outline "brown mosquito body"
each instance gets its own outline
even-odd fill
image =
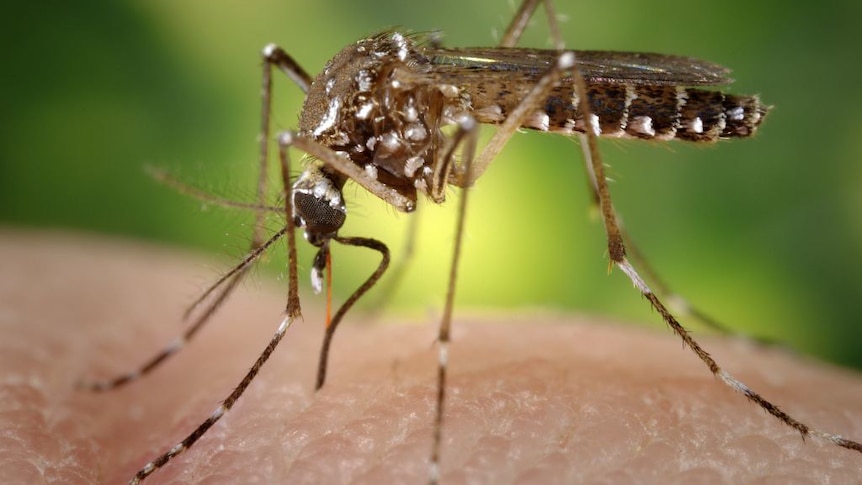
[[[862,444],[818,431],[788,415],[722,369],[677,320],[629,261],[628,241],[614,211],[596,138],[603,137],[710,142],[725,138],[742,138],[754,135],[769,109],[755,96],[725,94],[709,87],[731,83],[726,67],[686,57],[641,53],[564,50],[550,1],[525,0],[497,47],[442,49],[432,37],[389,30],[347,46],[332,58],[317,77],[312,78],[283,50],[272,44],[263,49],[262,111],[258,203],[250,205],[259,215],[251,250],[243,261],[209,288],[188,310],[186,318],[197,315],[186,334],[136,371],[108,381],[86,384],[89,389],[100,391],[119,387],[150,371],[183,346],[216,311],[249,268],[278,238],[288,237],[289,288],[285,315],[271,341],[236,388],[193,433],[139,470],[129,483],[138,483],[192,445],[233,406],[301,313],[298,289],[295,229],[303,227],[307,241],[319,249],[312,265],[312,285],[319,291],[331,265],[330,244],[335,243],[372,249],[383,257],[376,270],[328,319],[315,387],[324,385],[330,343],[347,310],[379,280],[389,265],[389,249],[379,240],[338,235],[348,213],[341,189],[351,180],[402,212],[414,211],[419,193],[438,204],[444,201],[448,185],[467,189],[480,177],[512,135],[523,128],[580,137],[594,201],[599,207],[606,231],[610,263],[621,270],[668,325],[720,380],[804,436],[813,436],[862,453]],[[286,131],[277,136],[284,205],[276,210],[266,204],[273,67],[283,72],[306,93],[297,131]],[[468,193],[466,189],[460,201],[447,296],[438,338],[439,354],[435,421],[430,461],[431,483],[439,479],[439,456],[444,420],[449,335]],[[556,50],[514,48],[525,25],[539,3],[544,3]],[[264,214],[275,210],[285,214],[286,226],[266,241],[261,228]],[[311,159],[295,181],[291,179],[290,147],[304,152]],[[476,140],[480,123],[498,126],[488,144],[477,151]],[[668,293],[636,251],[630,255],[645,268],[645,274],[661,293]]]
[[[414,210],[417,190],[438,203],[444,200],[446,183],[464,187],[466,182],[451,159],[440,155],[452,142],[441,129],[448,125],[456,125],[459,118],[468,117],[479,123],[502,124],[558,60],[559,51],[511,48],[478,48],[444,49],[427,44],[421,37],[386,31],[343,49],[311,84],[300,119],[299,135],[327,147],[341,157],[348,158],[370,178],[379,181],[388,189],[377,195],[404,212]],[[735,96],[688,86],[730,84],[727,68],[692,58],[641,53],[573,51],[576,67],[585,80],[589,101],[589,115],[582,113],[573,78],[564,77],[546,93],[518,127],[569,135],[590,129],[598,136],[664,140],[675,139],[710,143],[722,138],[752,136],[768,110],[756,96]],[[303,174],[294,186],[296,207],[302,211],[303,203],[312,191],[328,192],[315,166]],[[348,177],[336,170],[322,169],[333,189],[340,189]],[[339,211],[343,212],[342,197],[334,192],[324,196]]]

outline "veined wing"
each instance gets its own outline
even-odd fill
[[[592,83],[649,85],[666,85],[697,86],[729,84],[734,81],[728,77],[730,70],[722,66],[695,58],[651,53],[604,51],[589,51],[574,51],[578,68],[585,80]],[[450,48],[441,49],[427,48],[425,52],[435,69],[454,69],[471,71],[486,70],[497,72],[513,72],[534,74],[539,76],[546,71],[558,56],[558,51],[523,48]]]

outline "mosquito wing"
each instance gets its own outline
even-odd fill
[[[730,84],[733,80],[728,77],[730,70],[722,66],[695,58],[650,53],[603,51],[574,51],[578,69],[587,82],[611,84],[698,86]],[[558,56],[558,51],[521,48],[458,48],[454,49],[427,49],[425,53],[430,59],[435,70],[456,69],[470,71],[483,71],[544,74]]]

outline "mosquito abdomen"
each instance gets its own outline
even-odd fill
[[[585,121],[577,107],[577,98],[569,82],[553,90],[542,108],[524,122],[526,128],[565,134],[585,131],[588,125],[598,136],[663,140],[678,139],[695,142],[714,142],[720,139],[748,137],[754,134],[768,110],[756,96],[732,95],[714,91],[669,85],[587,84],[590,101],[590,119]],[[511,91],[495,92],[488,90],[472,98],[475,117],[482,123],[500,123],[517,103],[510,105],[518,97]]]

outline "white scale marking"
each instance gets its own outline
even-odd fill
[[[759,109],[754,109],[752,112],[751,119],[750,121],[753,126],[757,126],[761,119],[761,113]],[[762,105],[760,103],[759,97],[755,96],[754,99],[755,102],[758,107]]]
[[[654,138],[656,133],[652,125],[652,118],[649,116],[637,116],[629,121],[628,126],[629,129],[635,132],[646,135]]]
[[[405,129],[404,134],[405,138],[412,141],[420,141],[424,140],[427,136],[427,130],[422,124],[418,123],[412,123]]]
[[[531,117],[526,120],[525,125],[542,131],[549,131],[550,122],[549,115],[540,111],[535,113]]]
[[[400,148],[401,142],[399,138],[394,132],[388,132],[380,136],[380,141],[383,146],[386,149],[391,152],[394,152]]]
[[[413,99],[411,98],[408,103],[408,105],[404,113],[405,120],[409,122],[414,122],[418,121],[418,111],[414,105]]]
[[[727,111],[728,118],[734,121],[742,121],[744,118],[744,109],[738,106]]]
[[[620,121],[620,130],[623,134],[628,127],[629,119],[630,109],[633,102],[638,97],[636,88],[631,85],[626,85],[626,94],[624,102],[623,115]]]
[[[183,348],[186,342],[183,338],[178,338],[171,342],[164,351],[171,353],[174,353]]]
[[[475,110],[475,113],[478,118],[486,119],[492,122],[499,122],[504,120],[501,107],[498,105],[491,105]]]
[[[438,361],[440,367],[446,367],[448,363],[448,342],[439,342],[439,346]]]
[[[371,164],[367,164],[364,168],[365,173],[371,178],[376,180],[378,176],[378,172],[377,167]]]
[[[404,172],[405,176],[409,177],[413,177],[417,169],[424,164],[424,159],[421,157],[415,156],[417,157],[412,157],[406,160],[404,167]]]
[[[362,120],[367,119],[371,112],[373,108],[373,103],[369,102],[362,105],[356,113],[356,118]]]
[[[322,272],[317,268],[313,267],[310,271],[310,279],[312,286],[314,294],[316,295],[321,293],[323,285],[323,277]]]
[[[603,133],[599,121],[599,117],[595,114],[590,112],[589,119],[589,125],[595,135],[595,136],[599,136]]]
[[[688,95],[686,88],[682,87],[675,87],[675,97],[676,101],[673,122],[668,131],[660,134],[655,138],[662,140],[671,140],[675,138],[681,125],[681,116],[682,110],[686,103],[687,103]]]
[[[276,333],[279,335],[283,335],[292,323],[292,318],[288,314],[282,321],[278,328]],[[224,406],[220,406],[222,409],[221,415],[225,411],[223,410]]]
[[[367,70],[360,70],[357,75],[356,78],[357,83],[359,92],[366,92],[370,91],[373,83],[372,77]]]
[[[695,117],[694,119],[689,121],[687,125],[687,129],[689,132],[698,133],[698,134],[703,133],[703,125],[702,121],[700,117]]]
[[[623,259],[622,261],[617,264],[620,268],[629,278],[642,294],[647,295],[652,293],[651,289],[648,286],[642,279],[628,261],[627,259]]]
[[[269,58],[270,58],[274,55],[273,54],[278,47],[276,44],[272,43],[266,45],[262,51],[264,57]]]
[[[437,87],[443,95],[449,98],[454,98],[458,96],[459,90],[456,86],[452,85],[444,84]]]
[[[727,123],[727,114],[723,110],[719,112],[719,117],[717,125],[716,130],[713,130],[715,134],[715,137],[718,137],[722,133],[723,133]]]
[[[405,61],[408,53],[408,49],[406,40],[402,34],[395,32],[392,36],[393,41],[395,42],[398,47],[398,51],[397,55],[400,61]]]
[[[333,186],[330,180],[325,177],[321,177],[314,186],[312,190],[312,195],[316,198],[328,201],[330,206],[334,208],[341,208],[341,199],[339,191]]]
[[[725,383],[737,391],[745,395],[747,395],[752,392],[750,388],[740,381],[736,379],[726,372],[727,371],[722,370],[717,374]]]
[[[335,124],[340,106],[341,106],[341,102],[339,98],[333,98],[330,103],[327,113],[313,132],[313,136],[317,137],[330,128]]]

